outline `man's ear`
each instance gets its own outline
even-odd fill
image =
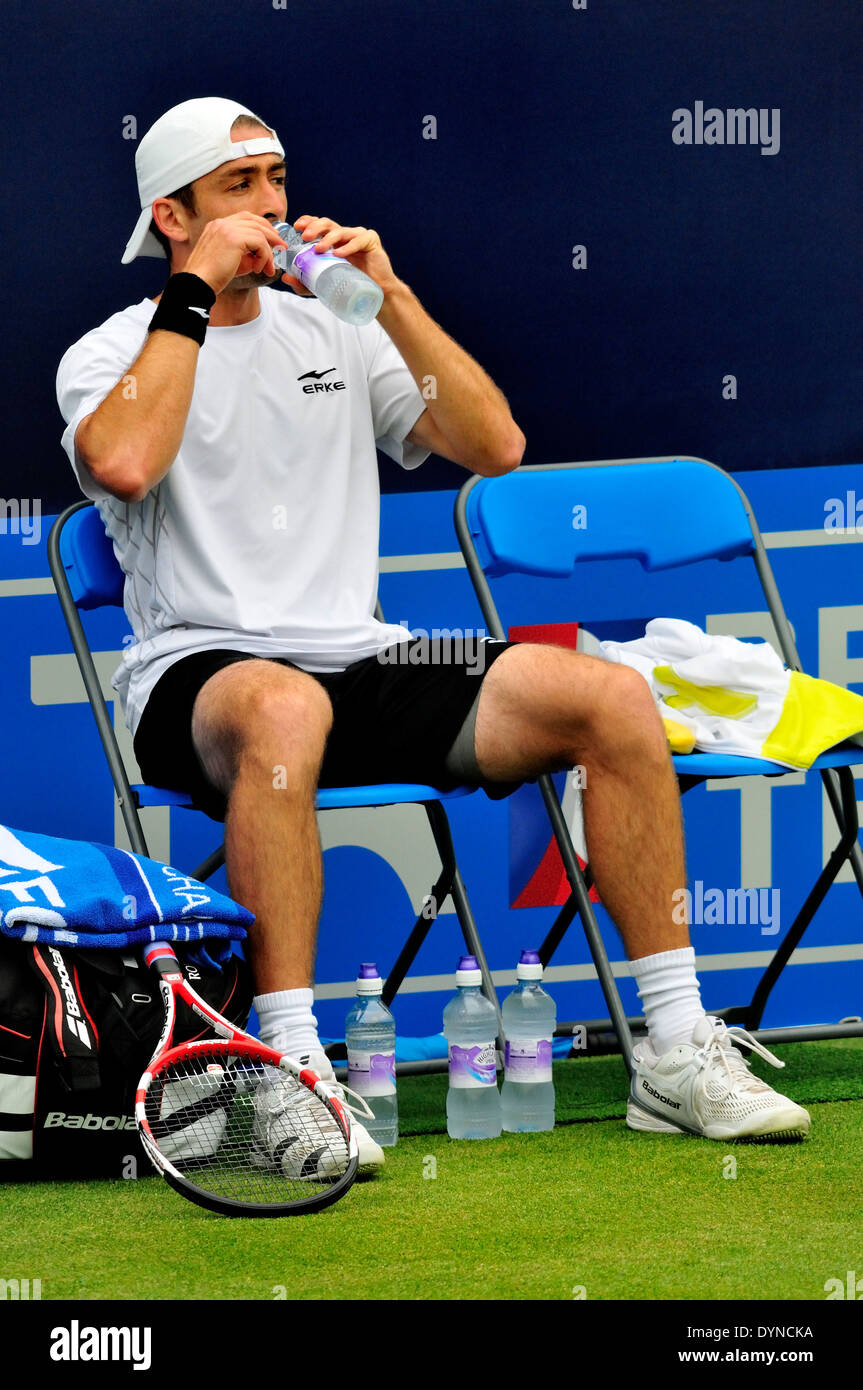
[[[187,221],[188,215],[185,209],[175,200],[165,197],[155,199],[150,212],[160,231],[171,240],[180,243],[188,242],[189,236]]]

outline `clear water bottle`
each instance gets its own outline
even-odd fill
[[[496,1038],[498,1026],[496,1008],[480,991],[482,976],[474,956],[462,956],[456,974],[457,995],[444,1007],[443,1030],[449,1045],[449,1088],[447,1098],[447,1131],[451,1138],[481,1139],[498,1137],[501,1132],[501,1110],[496,1078]]]
[[[555,1102],[552,1075],[552,1042],[556,1019],[556,1005],[541,985],[543,972],[538,953],[532,950],[523,950],[516,970],[517,982],[515,990],[507,996],[501,1008],[505,1041],[505,1071],[501,1094],[503,1129],[509,1132],[530,1132],[550,1130],[554,1128]]]
[[[288,223],[276,222],[273,228],[287,244],[288,249],[274,248],[274,262],[277,268],[296,277],[340,319],[354,326],[365,326],[377,316],[383,302],[383,291],[370,277],[348,261],[330,251],[318,253],[314,250],[315,242],[303,241],[301,234]]]
[[[345,1032],[348,1061],[347,1085],[363,1097],[373,1112],[374,1121],[363,1117],[362,1122],[370,1135],[383,1147],[396,1145],[398,1132],[398,1113],[395,1068],[395,1022],[390,1011],[381,999],[383,983],[375,963],[362,963],[356,983],[356,1001],[347,1015]]]

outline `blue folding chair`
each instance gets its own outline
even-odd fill
[[[80,613],[108,606],[123,608],[124,575],[94,504],[80,500],[58,516],[49,535],[48,552],[50,569],[106,758],[132,851],[150,857],[138,812],[141,807],[173,807],[197,809],[185,793],[143,784],[130,784],[103,696]],[[463,786],[447,791],[420,784],[383,784],[318,790],[318,810],[387,806],[397,804],[423,804],[441,861],[441,872],[384,983],[383,998],[387,1004],[393,999],[447,897],[451,896],[468,952],[475,956],[482,972],[484,993],[498,1006],[494,985],[455,855],[448,818],[442,802],[472,795],[477,789]],[[223,844],[193,871],[194,877],[206,881],[224,862]]]
[[[793,636],[750,504],[742,490],[727,473],[707,461],[684,457],[522,467],[500,478],[473,478],[460,490],[455,507],[456,531],[488,630],[491,636],[504,639],[508,634],[492,591],[500,592],[504,576],[519,576],[522,589],[528,576],[585,581],[576,594],[581,612],[589,611],[585,562],[636,558],[646,572],[673,569],[709,559],[728,561],[744,556],[753,561],[786,667],[802,670]],[[863,763],[863,748],[849,741],[817,757],[811,768],[821,774],[839,831],[839,841],[764,972],[748,1004],[719,1011],[726,1021],[757,1031],[770,991],[839,872],[848,861],[863,894],[863,852],[858,840],[858,816],[852,765]],[[571,891],[539,953],[547,964],[577,911],[584,928],[611,1017],[627,1063],[631,1043],[630,1021],[626,1019],[589,898],[589,878],[582,873],[551,777],[538,779]],[[789,769],[767,760],[697,753],[672,757],[683,792],[709,778],[786,775]],[[863,1033],[862,1024],[768,1030],[772,1041]],[[585,527],[574,528],[574,517],[585,518]]]

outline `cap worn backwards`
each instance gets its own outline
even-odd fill
[[[141,207],[141,213],[122,257],[122,263],[128,264],[138,256],[164,257],[164,251],[150,231],[153,200],[165,197],[228,162],[243,156],[276,153],[284,157],[284,150],[274,130],[271,135],[238,141],[231,140],[231,125],[243,114],[258,124],[260,119],[241,104],[224,98],[209,97],[188,100],[172,108],[158,119],[140,141],[135,160]]]

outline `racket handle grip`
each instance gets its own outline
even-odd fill
[[[154,969],[161,975],[173,973],[180,969],[179,963],[171,946],[164,942],[154,942],[143,947],[143,958],[146,964]]]

